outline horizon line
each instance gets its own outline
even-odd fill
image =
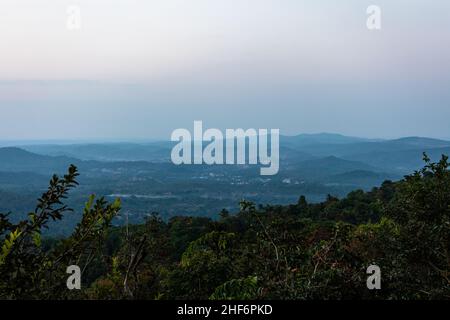
[[[165,139],[161,138],[122,137],[106,138],[96,138],[93,137],[89,138],[70,138],[64,139],[40,138],[32,139],[34,138],[0,139],[0,147],[4,147],[4,143],[10,146],[13,146],[18,143],[22,145],[26,145],[28,144],[35,145],[54,144],[52,145],[67,144],[92,144],[125,143],[148,143],[171,142],[170,138]],[[349,135],[329,132],[318,132],[316,133],[301,133],[290,135],[284,134],[280,134],[280,137],[284,137],[293,138],[303,136],[315,136],[326,135],[357,139],[368,140],[367,142],[388,141],[410,138],[420,138],[441,140],[450,142],[450,137],[423,136],[419,135],[398,136],[392,137],[369,137]]]

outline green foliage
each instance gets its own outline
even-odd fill
[[[251,276],[246,278],[240,279],[235,279],[228,281],[215,289],[214,293],[210,296],[209,300],[253,300],[259,298],[259,289],[257,285],[259,279],[255,276]]]
[[[0,236],[4,238],[0,260],[0,298],[13,299],[59,299],[75,295],[66,288],[66,267],[77,263],[85,271],[101,247],[103,241],[112,219],[120,209],[120,201],[116,201],[112,204],[108,204],[103,198],[96,200],[93,206],[94,196],[91,197],[85,210],[81,221],[77,226],[72,236],[68,238],[53,244],[52,248],[43,248],[41,236],[42,230],[48,227],[49,221],[61,220],[64,214],[73,210],[63,203],[67,196],[69,191],[78,184],[76,180],[78,173],[75,166],[70,166],[67,174],[61,178],[55,175],[50,181],[49,189],[39,198],[35,211],[28,215],[29,219],[13,224],[7,220],[7,215],[1,215]]]
[[[432,163],[425,154],[425,167],[397,182],[386,181],[379,187],[367,192],[355,190],[342,199],[330,196],[323,203],[310,203],[302,196],[296,204],[285,206],[258,206],[245,200],[240,203],[240,211],[233,215],[224,209],[218,222],[207,218],[175,217],[166,223],[156,214],[151,214],[144,224],[111,228],[111,221],[119,212],[120,204],[118,200],[111,204],[91,196],[86,203],[81,220],[70,237],[62,240],[49,239],[41,236],[49,221],[60,220],[70,209],[63,203],[68,191],[76,185],[77,168],[71,167],[63,178],[53,177],[48,190],[41,198],[35,211],[29,214],[29,219],[15,224],[10,221],[8,214],[0,214],[0,298],[54,299],[67,298],[111,299],[211,299],[215,300],[252,299],[450,299],[450,178],[448,159],[444,155],[439,163]],[[65,287],[65,268],[72,264],[81,265],[83,272],[83,290],[70,293]],[[373,264],[380,266],[382,273],[382,290],[367,290],[367,267]]]
[[[398,225],[398,241],[400,256],[399,267],[404,268],[403,279],[405,285],[399,290],[401,298],[437,298],[450,296],[450,177],[448,157],[444,155],[438,163],[431,163],[429,157],[424,153],[424,160],[426,164],[424,168],[408,176],[398,184],[396,193],[393,200],[389,205],[386,212]]]
[[[236,243],[235,238],[235,234],[218,231],[213,231],[192,242],[183,254],[178,267],[170,273],[169,284],[171,288],[170,295],[175,298],[183,298],[188,299],[194,296],[203,299],[207,299],[215,288],[229,279],[233,272],[233,248]]]
[[[21,233],[17,228],[16,230],[10,233],[5,239],[4,243],[1,248],[0,259],[0,267],[4,264],[6,259],[12,250],[15,243],[21,234]]]

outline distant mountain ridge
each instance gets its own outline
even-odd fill
[[[302,145],[321,144],[347,144],[359,142],[371,142],[382,141],[382,139],[374,139],[354,137],[331,133],[320,133],[316,134],[301,134],[293,136],[281,136],[280,138],[282,142],[286,143],[290,143],[294,144],[298,146]]]
[[[130,220],[140,222],[151,212],[160,212],[165,219],[179,214],[214,216],[224,208],[231,211],[241,199],[247,199],[258,203],[275,204],[287,204],[297,200],[300,195],[305,195],[310,202],[323,201],[328,194],[341,197],[356,189],[369,190],[387,180],[395,180],[423,166],[422,155],[424,151],[435,161],[443,154],[450,154],[450,141],[418,137],[411,137],[389,140],[363,139],[331,134],[289,136],[280,136],[280,171],[278,175],[267,177],[259,176],[259,167],[246,165],[237,166],[175,165],[169,160],[173,142],[84,144],[60,145],[37,145],[0,148],[0,206],[3,212],[29,212],[36,196],[44,191],[49,179],[53,173],[64,174],[71,163],[77,165],[80,172],[80,185],[72,196],[75,203],[82,204],[91,193],[103,196],[122,194],[127,196],[122,199],[125,210],[130,212]],[[75,216],[69,219],[68,226],[77,222]]]
[[[450,154],[450,141],[423,137],[407,137],[389,140],[360,138],[328,133],[302,134],[294,136],[280,136],[280,161],[286,165],[295,165],[303,161],[325,158],[332,156],[345,160],[361,162],[388,172],[407,172],[420,166],[423,152],[428,152],[432,158],[439,157],[442,153]],[[43,145],[34,145],[19,147],[30,152],[44,156],[58,156],[60,161],[68,158],[73,159],[101,161],[145,161],[155,163],[170,163],[170,152],[175,143],[167,141],[144,143],[121,143],[87,144]],[[357,167],[353,170],[369,169]]]
[[[66,156],[57,156],[57,157],[42,155],[30,152],[20,148],[14,147],[6,147],[4,148],[0,148],[0,171],[27,172],[31,172],[48,174],[49,172],[53,172],[57,173],[66,171],[67,167],[72,163],[76,163],[80,160],[74,158],[70,158]]]
[[[168,161],[170,158],[171,144],[168,142],[156,142],[145,144],[131,143],[116,143],[94,144],[79,144],[57,145],[36,145],[20,146],[25,150],[38,154],[54,156],[64,156],[76,158],[83,160],[112,161],[144,161],[155,162]]]

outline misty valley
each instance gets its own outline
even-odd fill
[[[13,212],[12,218],[16,220],[26,217],[27,213],[34,208],[36,198],[46,189],[51,175],[64,173],[69,165],[73,163],[78,167],[81,174],[79,179],[80,185],[72,192],[68,202],[76,211],[48,230],[54,235],[67,235],[80,219],[82,206],[91,193],[111,199],[121,197],[123,210],[114,221],[114,225],[122,225],[126,219],[131,223],[140,223],[148,216],[157,211],[164,220],[177,216],[199,216],[217,218],[222,209],[232,213],[238,210],[240,201],[244,199],[259,204],[283,205],[297,202],[301,194],[311,202],[323,201],[329,195],[341,197],[356,189],[369,190],[387,180],[398,180],[405,174],[417,169],[422,165],[422,153],[427,152],[432,159],[438,159],[440,154],[450,154],[450,141],[422,138],[406,138],[394,140],[370,140],[331,134],[280,136],[280,172],[274,176],[260,176],[258,166],[244,165],[182,165],[176,166],[169,160],[173,142],[133,143],[71,144],[40,144],[0,147],[0,212]]]

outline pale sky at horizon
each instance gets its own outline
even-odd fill
[[[342,0],[158,0],[0,0],[0,140],[27,139],[168,139],[173,129],[192,128],[194,120],[202,120],[205,127],[226,128],[279,128],[282,134],[291,135],[301,133],[330,132],[363,137],[392,138],[406,136],[425,136],[450,139],[450,0]],[[382,30],[372,32],[366,28],[366,9],[373,3],[382,8]],[[81,30],[68,30],[66,26],[68,5],[78,5],[81,10]]]

